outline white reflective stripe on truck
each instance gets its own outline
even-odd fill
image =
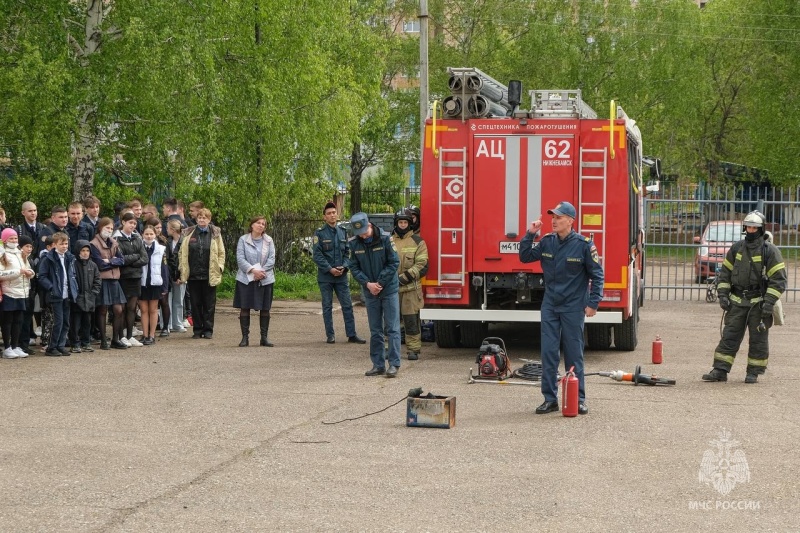
[[[461,309],[435,309],[423,308],[420,312],[420,319],[425,320],[453,320],[487,322],[541,322],[541,311]],[[595,316],[585,318],[585,323],[596,323],[621,324],[623,319],[621,311],[598,311]]]

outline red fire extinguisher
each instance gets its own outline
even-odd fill
[[[652,364],[661,364],[663,361],[663,344],[661,338],[657,335],[652,345]]]
[[[573,365],[561,381],[562,391],[562,415],[566,417],[574,417],[578,415],[579,399],[579,381],[574,372],[574,367]]]

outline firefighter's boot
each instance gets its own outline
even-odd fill
[[[239,344],[239,347],[247,347],[249,344],[250,315],[248,315],[239,317],[242,336],[242,338]]]
[[[723,382],[727,381],[727,372],[720,369],[714,368],[708,373],[703,375],[702,378],[703,381],[712,382]]]
[[[749,384],[753,384],[757,383],[758,378],[757,374],[748,373],[746,376],[744,383]]]

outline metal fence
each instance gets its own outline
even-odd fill
[[[314,231],[323,224],[321,209],[312,213],[277,213],[269,217],[267,232],[274,240],[276,248],[276,269],[290,274],[301,273],[316,273],[316,267],[311,258]],[[371,219],[384,229],[389,230],[394,212],[398,209],[411,204],[419,205],[419,187],[410,187],[387,189],[364,187],[361,191],[362,210],[370,213]],[[226,248],[227,266],[232,272],[236,269],[235,252],[239,237],[248,229],[231,218],[213,221],[221,227]],[[349,191],[339,191],[340,220],[348,220],[351,215],[349,208]]]
[[[799,187],[787,188],[742,185],[722,187],[666,185],[655,197],[646,198],[644,211],[646,232],[645,271],[645,298],[652,300],[705,300],[708,286],[707,274],[699,258],[706,257],[708,250],[698,241],[712,221],[741,221],[747,213],[756,209],[763,213],[768,221],[766,229],[772,233],[776,245],[780,248],[786,263],[788,284],[783,300],[796,303],[798,291],[798,266],[800,262],[800,218]],[[724,256],[709,259],[721,261]],[[737,231],[736,241],[742,237]]]

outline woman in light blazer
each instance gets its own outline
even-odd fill
[[[258,215],[251,218],[248,233],[240,237],[238,241],[236,254],[238,266],[233,306],[240,309],[240,323],[242,334],[242,339],[238,346],[245,347],[249,345],[250,309],[259,310],[260,320],[260,345],[270,347],[274,345],[267,339],[270,321],[270,311],[273,299],[275,248],[272,238],[266,234],[266,217]]]

